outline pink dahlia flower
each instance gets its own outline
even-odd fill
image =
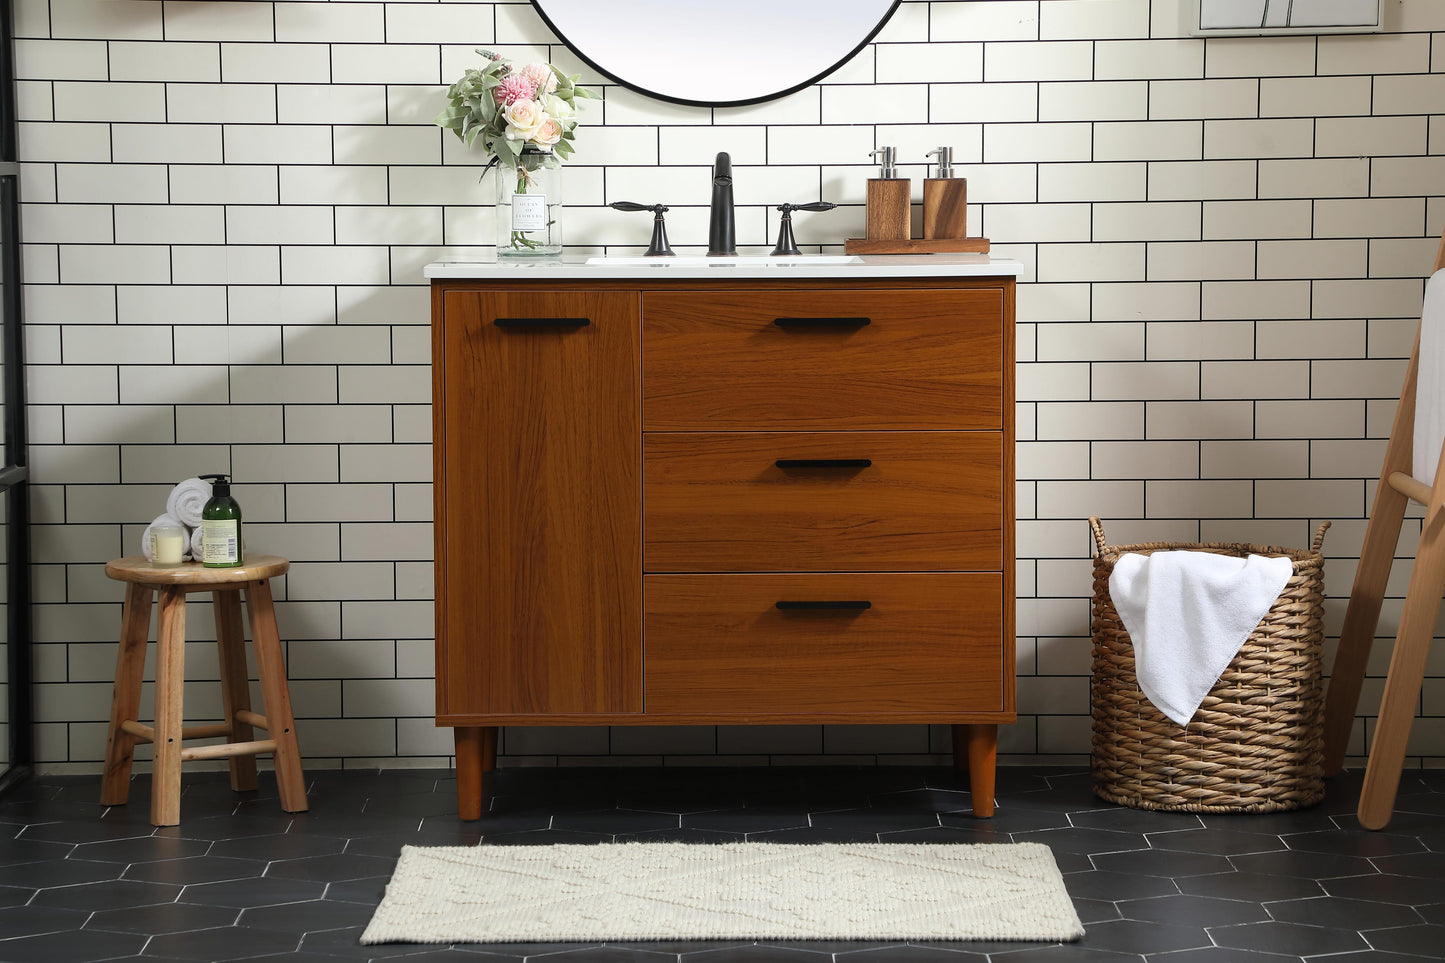
[[[499,105],[506,106],[520,100],[527,100],[532,99],[536,92],[537,86],[535,81],[523,74],[513,73],[503,78],[494,91],[495,100]]]

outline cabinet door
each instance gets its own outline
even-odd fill
[[[639,298],[632,292],[523,293],[454,291],[445,293],[434,392],[438,410],[437,463],[438,715],[637,712],[642,711]]]

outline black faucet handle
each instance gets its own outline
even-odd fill
[[[607,205],[611,208],[619,211],[630,212],[651,212],[655,214],[661,214],[671,210],[668,206],[657,204],[649,206],[629,201],[617,201]]]
[[[607,205],[612,209],[628,212],[650,212],[655,215],[653,234],[648,248],[644,256],[671,256],[675,254],[669,246],[663,214],[671,209],[664,204],[645,205],[629,201],[617,201]]]
[[[776,208],[785,215],[789,215],[793,211],[823,212],[837,208],[837,204],[831,202],[820,201],[801,204],[784,203]]]
[[[792,227],[791,215],[794,210],[814,212],[833,210],[837,205],[831,202],[819,201],[802,204],[783,203],[776,208],[781,214],[777,244],[771,253],[772,256],[793,256],[802,254],[797,246]]]

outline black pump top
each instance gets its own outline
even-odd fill
[[[197,477],[204,479],[213,479],[212,488],[213,497],[228,497],[230,493],[231,480],[229,475],[223,474],[205,474]]]

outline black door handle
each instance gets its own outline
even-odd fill
[[[508,318],[496,318],[494,324],[499,327],[508,328],[520,328],[559,327],[576,328],[590,325],[590,318]]]
[[[806,468],[864,468],[871,467],[872,463],[871,459],[863,458],[840,458],[838,459],[779,459],[775,461],[775,466],[781,469]]]
[[[779,317],[774,320],[774,324],[781,327],[814,328],[855,328],[867,326],[871,323],[871,319],[867,317]]]
[[[779,601],[774,604],[777,609],[786,611],[793,610],[865,610],[871,608],[871,601],[865,600],[802,600],[798,601]]]

